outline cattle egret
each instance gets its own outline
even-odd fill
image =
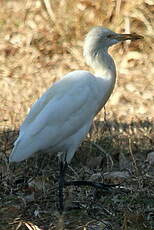
[[[95,74],[83,70],[79,70],[68,73],[59,81],[53,84],[33,105],[29,113],[22,124],[20,128],[19,136],[15,142],[12,152],[9,158],[10,162],[17,162],[22,161],[30,157],[34,153],[41,151],[46,152],[59,153],[60,165],[60,178],[59,183],[60,195],[60,208],[63,212],[63,197],[62,195],[64,183],[63,177],[66,166],[71,160],[80,144],[87,134],[97,113],[101,110],[109,98],[115,85],[116,77],[116,69],[114,61],[108,53],[108,48],[116,43],[127,40],[134,40],[141,39],[142,36],[135,34],[119,34],[111,31],[111,30],[98,26],[93,28],[86,36],[84,46],[84,56],[87,63],[89,65],[94,69]]]

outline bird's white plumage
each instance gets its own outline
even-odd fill
[[[119,42],[120,40],[133,39],[138,39],[142,37],[132,35],[120,35],[102,27],[94,27],[88,34],[85,40],[84,53],[85,58],[88,64],[95,69],[96,74],[94,75],[89,72],[80,70],[72,72],[64,76],[62,80],[59,81],[46,91],[42,97],[35,102],[25,120],[21,126],[19,136],[14,144],[14,147],[9,159],[11,163],[12,160],[17,162],[26,159],[34,153],[40,151],[63,152],[62,158],[69,162],[72,158],[79,145],[88,132],[92,123],[94,117],[97,113],[105,104],[113,90],[115,84],[116,74],[114,61],[107,51],[109,46]]]
[[[28,158],[32,153],[42,150],[49,150],[55,152],[62,152],[67,153],[66,161],[70,161],[74,153],[82,140],[88,132],[90,128],[93,119],[96,114],[100,108],[100,103],[105,95],[105,90],[100,92],[100,84],[94,76],[90,72],[84,71],[75,71],[68,74],[60,81],[56,83],[50,88],[46,91],[42,97],[35,102],[25,120],[21,126],[19,136],[16,142],[10,158],[11,161],[21,161]],[[97,96],[101,93],[101,97]]]

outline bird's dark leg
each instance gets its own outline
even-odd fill
[[[60,160],[60,169],[59,184],[59,210],[60,214],[62,214],[64,209],[64,200],[63,196],[64,182],[65,171],[67,167],[67,163],[65,160],[65,162],[62,160]]]

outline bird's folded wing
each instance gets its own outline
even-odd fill
[[[51,131],[50,135],[52,135],[52,131],[54,132],[54,136],[58,135],[62,129],[69,130],[69,132],[67,131],[67,135],[71,135],[77,130],[85,123],[87,119],[89,119],[95,115],[94,112],[96,109],[95,96],[91,89],[91,79],[87,78],[83,78],[81,82],[79,78],[73,78],[71,75],[71,78],[66,78],[57,83],[46,92],[32,107],[28,115],[22,125],[20,129],[20,135],[19,137],[25,134],[32,136],[36,135],[39,132],[49,126]]]

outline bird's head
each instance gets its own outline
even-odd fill
[[[122,34],[116,33],[106,28],[100,26],[96,26],[98,27],[95,27],[91,30],[90,30],[85,39],[84,51],[91,49],[93,50],[96,49],[102,48],[105,50],[106,50],[111,46],[114,44],[127,40],[135,40],[144,38],[140,35],[134,33],[130,34]]]
[[[104,54],[107,53],[108,48],[114,44],[127,40],[133,40],[142,39],[143,37],[139,35],[134,33],[130,34],[122,34],[116,33],[106,28],[99,26],[95,27],[86,35],[84,46],[84,51],[83,53],[85,57],[87,64],[91,66],[91,67],[98,68],[97,63],[102,61],[102,57],[100,57],[100,53],[101,55],[104,50]],[[104,62],[106,61],[104,58]],[[96,56],[96,60],[95,58]]]

